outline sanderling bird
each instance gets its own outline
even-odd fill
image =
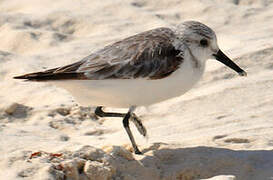
[[[137,106],[147,106],[162,101],[179,96],[183,94],[193,87],[203,75],[207,59],[216,59],[237,72],[240,76],[246,76],[246,72],[243,70],[230,59],[219,49],[215,32],[207,26],[199,22],[193,21],[187,21],[171,28],[163,27],[154,29],[140,33],[116,42],[97,51],[77,62],[72,64],[47,70],[14,77],[16,79],[26,79],[34,81],[47,81],[52,83],[65,89],[72,94],[79,103],[86,106],[91,105],[97,106],[95,114],[101,117],[123,117],[123,125],[129,137],[136,154],[142,154],[137,146],[129,126],[129,120],[132,120],[141,134],[146,137],[146,130],[139,118],[133,112]],[[104,112],[102,107],[125,108],[130,108],[127,113]]]

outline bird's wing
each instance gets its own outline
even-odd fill
[[[57,68],[50,69],[45,71],[31,73],[19,76],[13,77],[16,79],[26,79],[36,81],[41,81],[56,80],[60,80],[79,79],[87,79],[84,73],[79,73],[75,71],[85,62],[79,61],[78,62],[65,66]]]
[[[184,59],[177,55],[181,52],[176,50],[172,43],[175,37],[175,36],[172,30],[168,28],[159,28],[141,33],[122,40],[110,45],[99,51],[87,57],[86,61],[76,72],[84,72],[87,77],[91,79],[128,79],[137,78],[158,79],[166,77],[177,69]]]
[[[173,41],[175,36],[172,30],[168,28],[159,28],[141,33],[124,39],[108,46],[88,56],[80,61],[70,65],[59,68],[57,68],[43,72],[34,73],[19,77],[24,77],[24,79],[31,79],[27,77],[32,77],[32,79],[42,77],[46,80],[71,79],[88,79],[92,80],[113,79],[132,79],[136,78],[159,79],[166,77],[176,70],[183,61],[183,57],[178,54],[182,53],[173,46]]]

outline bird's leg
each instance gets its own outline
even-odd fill
[[[143,125],[141,121],[135,114],[136,113],[131,113],[130,118],[130,120],[134,123],[138,130],[140,134],[144,136],[145,138],[147,134],[147,132],[145,126]],[[103,108],[102,106],[98,106],[95,110],[95,114],[100,117],[123,117],[123,119],[126,115],[126,113],[121,113],[109,112],[105,112],[101,109]]]
[[[145,138],[147,135],[147,131],[144,125],[142,124],[141,119],[138,118],[135,114],[136,113],[131,113],[131,117],[130,120],[134,123],[138,130],[140,134],[144,136]]]
[[[123,119],[123,125],[129,137],[133,147],[135,154],[142,154],[140,150],[138,148],[135,141],[129,126],[129,120],[131,116],[133,111],[134,111],[136,107],[135,106],[131,106],[129,109],[129,110]]]
[[[95,114],[100,117],[123,117],[127,114],[125,113],[121,113],[109,112],[105,112],[101,109],[103,108],[102,106],[98,106],[95,110]]]
[[[139,132],[144,136],[147,136],[146,129],[139,118],[132,112],[135,110],[135,106],[130,107],[129,111],[126,113],[105,112],[101,109],[103,108],[102,106],[98,106],[95,110],[95,114],[100,117],[123,117],[123,125],[129,137],[131,142],[134,149],[135,154],[142,154],[139,150],[137,146],[131,131],[129,125],[129,120],[131,120],[136,126]]]

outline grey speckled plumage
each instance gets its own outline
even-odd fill
[[[166,77],[176,70],[183,61],[183,58],[179,51],[173,45],[173,41],[175,36],[172,30],[168,28],[159,28],[141,33],[122,40],[110,45],[86,58],[86,61],[76,72],[84,72],[89,79],[122,79],[139,78],[158,79]]]
[[[88,80],[115,79],[130,79],[135,78],[158,79],[165,78],[178,69],[181,63],[183,63],[183,51],[181,51],[183,44],[182,42],[187,43],[187,39],[185,39],[185,29],[192,29],[194,33],[204,36],[211,39],[214,33],[210,28],[198,22],[193,21],[189,21],[181,24],[174,28],[159,28],[143,32],[133,36],[124,39],[107,46],[100,50],[84,58],[80,61],[63,67],[56,68],[41,72],[32,73],[16,77],[17,78],[42,81],[47,80],[77,79]],[[177,39],[182,41],[177,41]]]
[[[181,34],[182,37],[187,37],[188,34],[186,33],[194,33],[207,38],[208,39],[212,39],[216,37],[214,31],[212,29],[205,25],[199,22],[195,21],[189,21],[179,24],[176,26],[174,31],[178,34]],[[185,29],[189,29],[192,31],[185,31]]]

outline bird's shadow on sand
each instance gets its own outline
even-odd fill
[[[202,146],[186,148],[170,148],[162,143],[155,143],[148,148],[143,150],[145,157],[140,160],[144,166],[148,166],[151,164],[156,164],[157,168],[161,171],[161,179],[178,179],[187,180],[208,178],[219,175],[232,175],[236,176],[237,180],[252,180],[273,179],[273,150],[234,150],[223,148],[219,148]]]

